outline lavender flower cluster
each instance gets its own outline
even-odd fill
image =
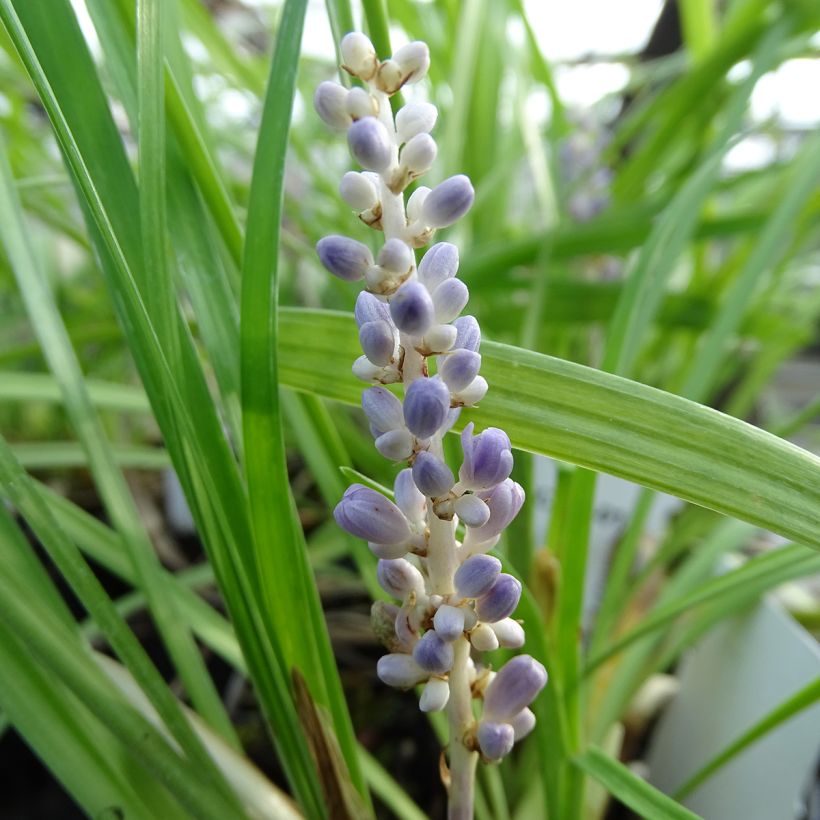
[[[355,312],[363,354],[352,366],[357,377],[374,385],[363,392],[362,403],[378,451],[392,461],[409,463],[396,477],[393,501],[363,484],[351,485],[334,511],[337,523],[348,532],[367,541],[378,561],[378,582],[399,604],[377,602],[373,608],[373,628],[390,652],[379,660],[376,673],[387,685],[406,689],[422,683],[421,711],[451,710],[451,726],[469,750],[480,750],[486,760],[500,760],[535,724],[529,705],[548,680],[544,667],[528,655],[516,656],[497,673],[473,660],[472,654],[524,645],[524,629],[512,616],[521,596],[521,584],[489,552],[521,508],[526,494],[510,477],[514,461],[508,435],[491,427],[475,436],[472,422],[461,433],[463,459],[457,478],[443,459],[442,438],[457,420],[462,407],[476,405],[489,387],[479,372],[481,331],[474,316],[460,316],[469,298],[468,288],[457,276],[460,255],[455,245],[441,241],[428,249],[417,268],[413,249],[427,246],[436,230],[453,224],[470,209],[475,195],[468,177],[455,175],[432,189],[419,185],[405,203],[404,190],[432,166],[438,148],[430,135],[438,110],[428,102],[410,102],[393,117],[389,97],[403,86],[425,77],[430,56],[426,44],[414,41],[381,62],[367,36],[351,32],[340,42],[344,69],[365,84],[350,90],[334,82],[321,82],[313,99],[319,116],[332,128],[346,131],[351,154],[364,170],[343,175],[339,193],[367,226],[384,232],[384,243],[375,259],[368,246],[344,236],[327,236],[317,243],[318,258],[331,273],[347,281],[364,280],[366,289],[358,296]],[[470,704],[475,697],[484,699],[483,717],[476,724]],[[403,383],[403,401],[384,384]],[[464,537],[457,541],[459,522],[464,525]]]

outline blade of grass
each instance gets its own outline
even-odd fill
[[[27,470],[83,468],[90,466],[87,452],[81,444],[74,442],[49,441],[20,443],[13,445],[12,449],[16,457]],[[170,466],[170,460],[167,452],[158,448],[116,444],[108,446],[114,463],[118,469],[164,470]]]
[[[64,401],[59,386],[54,376],[47,374],[6,371],[0,373],[0,400],[9,401],[38,402],[51,402],[58,403]],[[86,379],[85,384],[91,403],[98,408],[119,412],[150,413],[150,405],[142,389],[135,386],[91,379]],[[74,343],[69,340],[73,347]]]

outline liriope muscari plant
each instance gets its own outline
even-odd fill
[[[548,680],[544,667],[528,655],[518,655],[494,673],[483,655],[500,647],[519,648],[525,643],[523,627],[512,616],[521,596],[521,584],[489,553],[524,502],[524,490],[510,478],[513,462],[510,440],[501,429],[489,428],[475,436],[472,422],[461,432],[463,459],[457,478],[443,459],[442,439],[464,408],[477,404],[489,385],[480,375],[480,327],[474,316],[460,316],[468,301],[468,287],[457,277],[459,250],[447,241],[433,244],[416,267],[414,249],[428,245],[437,229],[452,225],[470,209],[475,193],[467,176],[455,175],[431,189],[419,185],[405,203],[405,189],[432,166],[438,149],[430,133],[438,116],[434,104],[412,101],[392,116],[390,97],[402,87],[425,77],[430,59],[426,44],[413,41],[382,62],[366,36],[351,32],[341,41],[342,67],[365,86],[348,89],[334,82],[321,82],[313,99],[319,116],[332,128],[346,131],[351,154],[364,170],[344,174],[339,193],[365,224],[384,233],[384,242],[375,259],[366,245],[345,236],[326,236],[316,245],[320,260],[331,273],[347,281],[365,280],[354,311],[364,354],[352,366],[357,377],[374,385],[363,391],[362,404],[379,452],[394,462],[409,464],[396,477],[393,500],[362,484],[351,485],[334,511],[339,526],[365,540],[378,558],[379,584],[401,603],[376,602],[372,615],[375,632],[390,651],[378,661],[377,674],[384,683],[404,690],[421,684],[420,709],[425,712],[447,710],[449,729],[449,817],[471,818],[476,760],[500,761],[536,723],[529,705]],[[484,701],[480,719],[473,717],[475,700]],[[403,401],[385,385],[403,385]]]

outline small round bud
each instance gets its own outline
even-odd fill
[[[431,168],[437,155],[437,146],[435,140],[427,133],[418,134],[406,143],[401,153],[401,164],[415,176],[421,175]]]
[[[454,485],[455,480],[452,472],[445,462],[436,456],[426,451],[418,452],[412,468],[414,481],[421,492],[427,497],[436,498],[446,495]]]
[[[415,259],[412,249],[404,242],[397,238],[392,238],[387,240],[379,253],[377,261],[380,266],[391,273],[400,274],[406,274],[415,263]]]
[[[473,406],[486,396],[488,388],[488,384],[484,378],[479,375],[465,388],[457,393],[454,397],[462,406]]]
[[[416,486],[412,476],[412,468],[406,468],[399,472],[394,482],[394,495],[396,504],[411,522],[422,522],[426,514],[426,499]]]
[[[340,48],[344,69],[354,76],[366,81],[371,79],[376,73],[378,66],[378,60],[372,43],[364,34],[357,32],[352,32],[345,35],[340,44]]]
[[[408,199],[406,209],[407,217],[410,222],[415,222],[421,218],[421,212],[423,204],[431,190],[428,186],[418,186],[413,192]]]
[[[402,79],[402,84],[407,83],[412,84],[417,82],[425,76],[429,68],[430,62],[429,48],[426,43],[419,41],[414,41],[403,46],[394,53],[392,59],[400,68]]]
[[[346,109],[348,90],[336,82],[326,81],[319,84],[314,94],[314,107],[320,117],[327,125],[336,130],[344,130],[351,124],[352,120]]]
[[[365,356],[361,356],[355,360],[352,367],[352,371],[355,376],[361,380],[367,382],[379,381],[385,372],[384,368],[374,364]]]
[[[406,541],[412,536],[405,517],[396,505],[379,493],[360,484],[354,484],[348,488],[334,510],[334,517],[338,525],[354,536],[380,544],[395,544]]]
[[[469,540],[475,544],[487,541],[500,534],[516,516],[523,505],[525,498],[524,490],[520,485],[508,478],[488,491],[484,491],[479,494],[487,504],[490,509],[490,517],[486,524],[477,528],[469,528],[468,533]]]
[[[513,727],[515,740],[517,742],[524,738],[534,729],[536,722],[536,718],[534,713],[529,708],[525,708],[510,720],[510,725]]]
[[[405,423],[409,430],[419,438],[426,439],[431,437],[440,429],[447,419],[450,406],[450,394],[445,384],[436,377],[431,378],[419,378],[413,381],[407,389],[403,408]]]
[[[405,143],[417,135],[430,132],[435,125],[438,113],[435,105],[425,102],[414,102],[403,106],[396,115],[395,121],[399,143]]]
[[[499,645],[505,648],[513,649],[523,647],[525,640],[525,633],[523,628],[519,622],[510,618],[505,618],[499,621],[489,624],[495,633],[498,639]]]
[[[368,116],[378,116],[378,105],[376,101],[368,92],[361,88],[356,87],[349,91],[345,103],[347,112],[354,121]]]
[[[457,175],[447,179],[435,187],[425,199],[421,214],[422,221],[431,228],[442,228],[451,225],[467,213],[472,205],[474,198],[474,190],[469,178],[464,175]]]
[[[361,173],[351,171],[346,173],[342,178],[339,189],[340,195],[348,205],[355,210],[362,211],[375,207],[379,201],[377,189],[371,180]]]
[[[380,585],[388,594],[403,600],[410,592],[414,592],[418,595],[424,591],[424,578],[416,567],[404,558],[388,560],[381,559],[377,565],[377,578]]]
[[[386,388],[377,386],[364,391],[361,400],[363,409],[368,419],[379,432],[386,432],[404,427],[402,402]]]
[[[467,304],[469,297],[469,292],[467,287],[460,279],[452,278],[446,280],[436,287],[433,292],[432,297],[435,308],[436,322],[446,323],[455,319]]]
[[[434,616],[433,621],[434,629],[441,639],[447,642],[453,642],[464,632],[465,613],[463,609],[444,604],[439,607]]]
[[[441,711],[445,708],[448,702],[450,693],[449,685],[448,681],[441,678],[432,677],[425,686],[420,699],[419,704],[420,710],[426,713]]]
[[[372,542],[368,542],[368,546],[371,551],[377,558],[384,559],[395,559],[403,557],[408,553],[407,544],[403,542],[396,544],[380,544]]]
[[[459,252],[456,246],[447,242],[439,242],[429,248],[420,262],[418,270],[419,278],[432,293],[444,282],[455,277],[459,266]]]
[[[485,691],[484,706],[484,719],[489,720],[507,721],[512,719],[532,702],[547,683],[548,676],[544,666],[529,655],[518,655],[505,664],[492,680]]]
[[[382,321],[364,323],[359,331],[359,340],[363,351],[369,360],[378,366],[385,366],[391,362],[394,356],[396,343],[395,330],[392,324]]]
[[[429,673],[422,669],[411,655],[395,653],[381,657],[377,664],[377,675],[381,681],[393,688],[408,689],[425,680],[429,677]]]
[[[444,353],[450,350],[454,345],[457,335],[457,330],[452,324],[440,324],[434,325],[424,334],[421,347],[425,349],[427,355]]]
[[[513,747],[515,740],[513,727],[506,723],[495,723],[482,720],[478,728],[477,735],[478,743],[484,757],[491,761],[497,761],[509,754]]]
[[[497,558],[487,555],[475,555],[466,559],[457,570],[454,576],[454,582],[456,591],[459,596],[465,598],[477,598],[489,591],[499,576],[502,567],[501,563]]]
[[[465,525],[469,527],[481,527],[489,520],[490,512],[489,508],[483,500],[474,494],[464,494],[454,502],[454,512]]]
[[[497,485],[509,477],[513,467],[513,459],[510,440],[505,432],[496,428],[488,428],[474,438],[472,434],[474,425],[471,421],[462,432],[461,440],[464,457],[459,473],[460,480],[465,487],[475,490],[485,489]]]
[[[453,347],[467,349],[477,353],[480,347],[481,335],[480,327],[474,316],[461,316],[452,323],[457,328],[457,336]]]
[[[354,311],[354,315],[359,329],[364,324],[368,322],[383,320],[389,323],[392,321],[387,303],[379,299],[375,296],[365,291],[361,291],[358,295]]]
[[[415,336],[421,336],[433,325],[434,307],[432,299],[426,288],[420,282],[413,280],[402,285],[390,301],[390,313],[395,324],[402,332]]]
[[[369,248],[363,244],[348,237],[337,235],[331,235],[320,239],[316,246],[317,253],[321,262],[326,269],[334,275],[346,281],[355,281],[361,279],[367,269],[373,265],[373,258]]]
[[[476,650],[483,652],[496,650],[499,646],[499,642],[495,633],[487,623],[479,623],[470,633],[470,641]]]
[[[479,620],[487,623],[496,622],[508,617],[516,608],[520,600],[522,588],[521,583],[515,578],[505,573],[501,573],[491,588],[481,597],[476,600],[476,610]]]
[[[374,117],[369,116],[358,120],[352,124],[348,130],[348,145],[353,156],[363,168],[381,173],[388,168],[392,159],[392,146],[391,139],[384,125]]]
[[[376,77],[376,83],[379,89],[390,96],[400,89],[403,83],[402,76],[402,70],[399,64],[393,60],[388,59],[381,62],[378,69]]]
[[[481,364],[481,355],[468,350],[462,349],[453,351],[444,356],[439,371],[441,377],[453,392],[458,392],[467,388],[476,377]]]
[[[426,631],[415,646],[413,652],[413,657],[421,668],[432,674],[442,675],[449,671],[453,664],[454,652],[452,645],[441,638],[434,629]]]
[[[414,437],[405,429],[388,431],[375,439],[375,447],[382,456],[391,461],[396,462],[405,461],[411,457],[414,449]]]

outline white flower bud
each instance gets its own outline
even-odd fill
[[[415,263],[414,255],[412,250],[406,243],[399,239],[395,238],[390,238],[384,245],[379,253],[377,260],[378,264],[383,268],[392,273],[399,274],[406,274]]]
[[[350,90],[347,95],[345,103],[346,110],[352,119],[356,120],[368,116],[378,116],[378,105],[376,100],[364,89],[357,87]]]
[[[479,374],[467,388],[457,394],[453,397],[455,401],[464,406],[472,406],[481,400],[485,396],[488,389],[488,384],[484,378]]]
[[[424,712],[434,712],[443,710],[446,706],[449,699],[450,692],[448,681],[441,678],[432,677],[425,686],[419,702],[420,710]]]
[[[379,379],[383,372],[383,368],[373,364],[365,355],[357,358],[352,367],[352,371],[355,376],[365,382],[371,382]]]
[[[400,68],[402,79],[402,84],[407,83],[413,84],[422,79],[427,73],[430,63],[429,49],[426,43],[419,41],[414,41],[403,46],[394,53],[392,59]]]
[[[470,527],[480,527],[488,522],[490,515],[490,509],[483,500],[474,494],[464,494],[454,502],[454,512],[464,524]]]
[[[376,77],[376,83],[380,90],[389,95],[393,94],[400,89],[403,84],[401,66],[393,60],[384,60],[379,66]]]
[[[433,619],[433,625],[436,632],[444,641],[451,642],[460,637],[464,629],[464,611],[463,609],[447,605],[441,605],[438,609]]]
[[[449,278],[438,285],[432,293],[432,297],[435,308],[436,322],[447,323],[457,318],[466,305],[469,299],[469,291],[464,282],[457,278]]]
[[[346,103],[348,92],[344,87],[337,83],[329,81],[324,81],[318,86],[314,94],[314,106],[321,119],[330,127],[337,130],[344,130],[351,124],[352,120],[346,109]]]
[[[401,154],[401,163],[413,176],[418,176],[428,171],[433,164],[437,154],[437,146],[435,140],[428,134],[422,133],[416,135],[405,144]]]
[[[421,345],[427,355],[444,353],[450,350],[455,342],[457,335],[457,330],[453,325],[447,324],[441,324],[432,326],[425,334]]]
[[[340,195],[350,207],[358,211],[363,211],[375,207],[379,201],[377,189],[370,179],[364,174],[352,171],[346,173],[342,178],[339,188]]]
[[[487,623],[479,623],[470,633],[470,640],[473,646],[479,651],[493,651],[499,647],[499,642],[495,633]]]
[[[508,722],[513,728],[515,741],[517,742],[524,738],[534,729],[536,721],[535,714],[529,708],[525,708]]]
[[[407,545],[402,543],[394,544],[380,544],[373,542],[368,542],[368,546],[373,554],[380,559],[395,559],[402,558],[408,553]]]
[[[413,454],[414,438],[406,429],[388,431],[375,439],[375,447],[384,457],[391,461],[397,462],[404,461],[409,458]]]
[[[343,61],[343,68],[354,76],[366,81],[371,79],[375,74],[378,67],[378,61],[373,43],[364,34],[357,32],[352,32],[344,36],[340,44],[340,49]]]
[[[489,625],[496,635],[500,646],[512,649],[523,647],[525,640],[525,633],[523,628],[519,622],[511,618],[506,618]]]
[[[396,115],[395,121],[399,143],[405,143],[418,134],[429,133],[435,125],[438,112],[435,105],[425,102],[414,102],[403,106]]]
[[[380,658],[377,664],[377,675],[384,683],[395,688],[408,689],[429,677],[429,673],[422,669],[411,655],[401,654],[390,654]]]
[[[420,219],[423,205],[426,198],[432,190],[428,187],[424,186],[418,186],[408,199],[406,207],[407,217],[410,222],[414,222]]]

